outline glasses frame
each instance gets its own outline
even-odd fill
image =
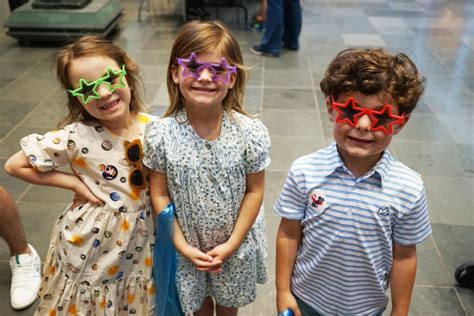
[[[79,87],[73,90],[66,90],[74,97],[80,97],[83,104],[87,104],[93,99],[97,100],[102,99],[97,91],[99,86],[105,83],[108,87],[108,90],[112,93],[114,93],[116,89],[127,87],[123,79],[127,73],[124,64],[121,69],[116,71],[109,67],[106,68],[106,75],[94,81],[90,82],[86,80],[81,78],[79,81]],[[112,84],[106,80],[119,74],[118,80],[120,82],[116,84]],[[93,86],[91,95],[85,96],[84,93],[85,86],[88,87]]]
[[[129,174],[128,181],[130,186],[139,190],[146,189],[146,179],[142,162],[143,153],[142,150],[143,147],[140,139],[136,139],[131,141],[124,141],[125,155],[126,160],[130,163],[133,167]],[[137,185],[132,182],[132,174],[137,171],[141,172],[140,173],[142,178],[142,185]],[[129,151],[133,146],[138,146],[138,158],[135,162],[130,159]]]
[[[231,76],[233,74],[237,74],[237,67],[230,65],[225,57],[221,57],[220,63],[215,63],[201,62],[197,61],[197,53],[192,52],[189,58],[176,58],[178,65],[182,66],[183,69],[181,73],[182,77],[185,78],[192,76],[196,79],[199,79],[203,70],[206,69],[212,74],[211,80],[214,82],[216,81],[220,81],[226,84],[230,82]],[[189,69],[188,64],[193,63],[200,66],[194,71]],[[224,69],[223,74],[219,74],[216,68]]]
[[[338,113],[336,119],[336,123],[341,124],[348,124],[353,127],[356,127],[360,118],[365,115],[369,117],[371,121],[371,131],[381,131],[387,135],[391,135],[394,131],[393,129],[394,125],[401,124],[405,123],[406,115],[402,114],[401,116],[393,114],[393,108],[395,107],[389,104],[385,104],[380,110],[374,110],[361,107],[356,105],[357,103],[353,97],[349,97],[344,103],[340,103],[336,102],[333,96],[330,97],[332,109]],[[388,113],[388,117],[392,119],[387,128],[385,125],[378,125],[379,120],[377,117],[385,116]],[[353,112],[358,112],[357,114],[353,115],[352,120],[345,116],[344,109],[348,109],[346,108],[351,107]]]

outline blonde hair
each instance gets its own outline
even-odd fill
[[[179,89],[179,86],[173,80],[172,71],[174,67],[178,67],[177,58],[186,58],[190,56],[192,52],[198,54],[213,50],[217,50],[226,58],[229,63],[237,68],[237,74],[235,83],[232,89],[229,90],[223,101],[223,109],[230,113],[230,109],[242,114],[247,115],[242,106],[247,74],[247,69],[243,64],[243,59],[240,47],[236,39],[225,25],[218,21],[192,21],[185,24],[180,30],[172,47],[168,66],[167,83],[170,104],[164,115],[165,117],[174,114],[185,107],[184,98]]]
[[[57,78],[67,96],[69,113],[58,123],[59,127],[81,120],[92,120],[96,119],[88,113],[80,102],[66,90],[73,88],[68,78],[69,65],[76,59],[83,57],[102,56],[107,57],[113,60],[120,66],[125,65],[127,82],[131,91],[130,110],[135,113],[144,111],[142,100],[142,81],[139,75],[139,67],[122,49],[104,38],[96,36],[88,35],[80,38],[76,41],[61,48],[58,53],[56,59],[56,72]]]

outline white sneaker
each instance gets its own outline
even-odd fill
[[[14,256],[10,258],[10,265],[12,272],[12,279],[10,292],[11,298],[11,306],[15,309],[23,309],[31,305],[36,299],[40,288],[41,280],[41,274],[40,269],[41,263],[40,258],[35,249],[29,244],[28,245],[31,250],[31,254],[23,254]]]

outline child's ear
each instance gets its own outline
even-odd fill
[[[232,89],[234,87],[237,77],[237,73],[232,73],[230,78],[229,85],[229,89]]]
[[[172,65],[171,70],[172,78],[175,84],[179,84],[179,76],[178,74],[179,66],[175,65]]]
[[[404,114],[404,120],[402,124],[399,124],[394,127],[393,134],[391,135],[395,135],[399,133],[407,123],[408,122],[410,117],[410,113],[406,114]]]
[[[334,123],[334,118],[333,113],[334,111],[332,107],[331,99],[330,97],[326,97],[325,101],[327,109],[328,116],[331,122]]]

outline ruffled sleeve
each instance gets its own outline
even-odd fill
[[[71,131],[73,131],[74,125],[69,125],[63,129],[49,132],[44,135],[34,134],[29,135],[23,138],[20,142],[21,147],[31,165],[38,171],[43,173],[51,171],[61,166],[68,164],[77,151],[77,147],[74,140],[70,139]]]
[[[256,119],[252,119],[246,127],[244,132],[245,142],[245,167],[246,173],[253,173],[261,171],[265,169],[269,165],[271,160],[269,156],[271,143],[269,134],[267,129],[260,120]]]
[[[144,138],[143,155],[143,161],[144,165],[152,170],[162,172],[166,172],[166,157],[165,152],[164,131],[165,125],[162,120],[158,120],[152,122],[148,124],[145,130]]]

